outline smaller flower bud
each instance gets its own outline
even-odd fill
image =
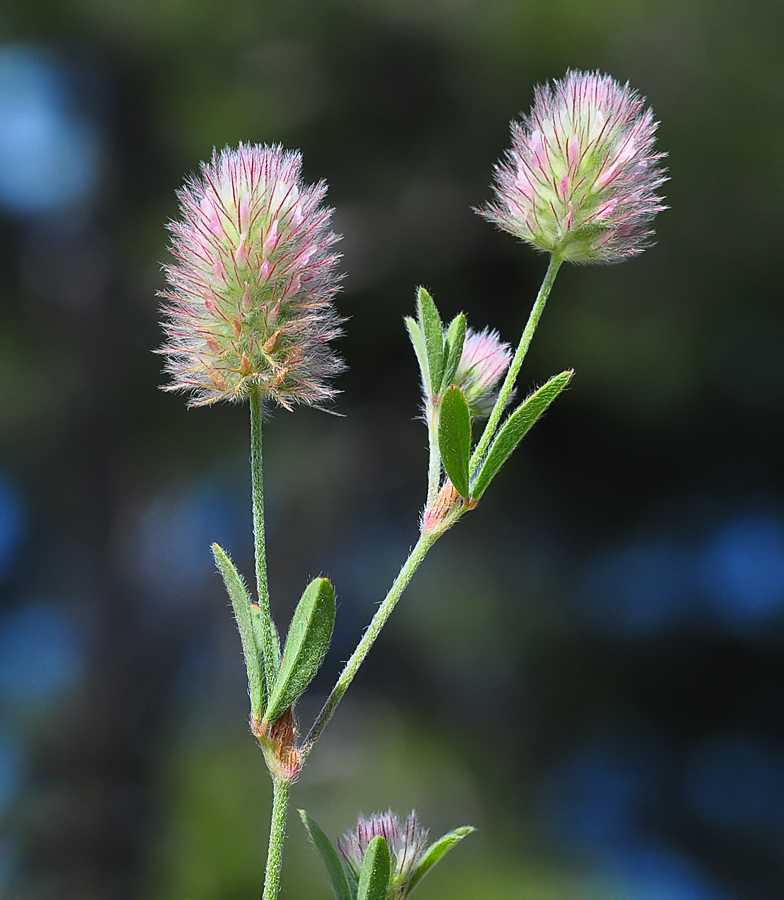
[[[496,398],[496,387],[509,365],[511,358],[511,351],[509,345],[501,341],[497,331],[486,329],[478,333],[468,328],[461,357],[452,382],[461,389],[466,399],[472,417],[484,417],[491,413]]]

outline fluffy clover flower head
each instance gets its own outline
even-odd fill
[[[403,823],[390,809],[386,814],[377,813],[369,818],[360,817],[356,828],[338,839],[338,847],[346,862],[350,875],[358,882],[363,859],[368,846],[373,839],[380,835],[385,839],[391,855],[392,865],[391,883],[395,889],[394,897],[402,898],[406,896],[408,883],[427,850],[428,831],[419,827],[415,811],[411,813]]]
[[[511,122],[512,146],[505,159],[495,167],[496,199],[480,213],[504,230],[563,260],[578,262],[615,262],[641,253],[652,241],[651,221],[658,212],[666,208],[655,191],[667,180],[660,162],[665,154],[653,152],[657,124],[644,98],[631,87],[599,73],[568,71],[564,79],[536,88],[534,106],[521,123]]]
[[[327,343],[340,332],[340,320],[331,303],[340,283],[333,246],[339,238],[328,229],[332,210],[322,205],[327,184],[305,185],[300,178],[301,155],[278,147],[242,144],[216,153],[178,193],[181,217],[169,225],[174,263],[165,267],[168,289],[163,292],[166,342],[159,352],[166,356],[166,370],[172,379],[165,389],[190,392],[192,406],[242,398],[256,385],[265,399],[289,409],[297,403],[321,406],[335,395],[330,380],[344,367]]]
[[[478,333],[468,328],[460,360],[452,382],[461,389],[466,399],[472,416],[481,417],[489,415],[495,402],[495,388],[507,369],[511,359],[511,351],[509,345],[501,341],[497,331],[486,329]]]

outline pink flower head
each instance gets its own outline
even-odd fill
[[[503,162],[496,165],[496,200],[480,213],[503,229],[545,251],[574,262],[614,262],[640,253],[650,244],[653,233],[650,224],[656,213],[666,208],[655,191],[667,180],[659,163],[665,154],[653,153],[656,123],[643,98],[627,84],[623,86],[606,74],[568,71],[564,79],[536,89],[534,106],[522,123],[512,122],[512,146]]]
[[[335,269],[339,257],[331,249],[339,237],[328,229],[332,210],[322,205],[327,184],[305,185],[300,178],[301,155],[278,147],[240,144],[237,150],[226,148],[201,166],[200,176],[191,178],[179,192],[181,218],[169,224],[175,262],[165,267],[169,290],[164,291],[167,341],[161,349],[172,381],[165,389],[189,391],[192,406],[244,398],[253,385],[260,388],[264,396],[288,409],[297,403],[321,406],[335,395],[329,380],[344,367],[327,343],[339,333],[341,322],[331,303],[341,280]]]
[[[452,382],[461,388],[473,417],[489,416],[495,401],[495,387],[504,374],[511,360],[511,353],[509,345],[501,341],[497,332],[488,329],[478,332],[468,329],[466,335],[460,360]]]
[[[338,847],[346,862],[350,875],[358,881],[364,855],[370,842],[379,835],[385,839],[391,855],[392,865],[392,882],[397,888],[394,896],[403,898],[407,895],[406,885],[425,853],[428,831],[418,826],[416,814],[412,811],[403,824],[391,810],[384,814],[377,813],[369,818],[360,817],[356,828],[337,840]]]

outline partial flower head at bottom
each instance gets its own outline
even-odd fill
[[[402,822],[391,810],[384,814],[378,813],[368,818],[360,817],[356,828],[338,839],[338,848],[343,856],[347,876],[355,885],[359,882],[366,851],[374,838],[383,837],[389,851],[391,866],[386,900],[404,900],[421,880],[448,851],[474,830],[471,826],[464,826],[447,833],[432,844],[427,845],[428,831],[419,826],[414,811]]]
[[[315,848],[326,865],[336,900],[344,900],[348,897],[356,897],[360,885],[373,883],[373,897],[388,900],[404,900],[422,879],[448,851],[474,830],[471,826],[463,826],[449,832],[428,846],[427,842],[428,832],[420,827],[413,811],[403,823],[392,811],[375,814],[369,818],[360,816],[357,826],[337,841],[338,849],[343,858],[342,863],[329,838],[305,810],[300,810],[300,815]]]
[[[392,881],[401,887],[406,883],[424,854],[428,835],[428,831],[419,827],[416,814],[413,810],[403,824],[390,809],[386,814],[377,813],[369,818],[360,817],[356,828],[338,839],[338,847],[344,858],[351,874],[358,880],[365,852],[371,841],[379,835],[385,839],[391,855],[393,868]]]

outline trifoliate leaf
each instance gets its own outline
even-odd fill
[[[391,870],[391,862],[389,848],[383,836],[379,835],[371,840],[366,849],[360,872],[357,900],[387,900]]]
[[[339,857],[332,843],[314,819],[305,810],[300,809],[299,814],[313,844],[325,865],[336,900],[352,900],[347,878]]]
[[[461,496],[467,498],[469,494],[469,463],[471,446],[471,429],[469,409],[462,391],[457,386],[451,386],[445,391],[440,408],[438,441],[444,468],[453,485]]]
[[[472,489],[472,498],[478,499],[487,487],[492,479],[514,450],[522,438],[566,386],[573,375],[573,370],[567,370],[554,377],[527,398],[508,418],[499,431],[492,443],[478,473]]]
[[[216,542],[212,546],[213,556],[222,577],[231,601],[240,636],[247,673],[252,717],[256,719],[260,718],[266,695],[266,686],[263,667],[260,660],[260,646],[257,642],[250,599],[245,583],[225,551]]]
[[[424,338],[427,354],[430,379],[430,389],[433,394],[439,394],[442,382],[444,346],[443,326],[435,304],[430,295],[424,287],[418,288],[417,307],[419,325]]]
[[[269,702],[264,714],[264,724],[271,724],[303,693],[319,669],[328,648],[334,626],[335,614],[334,589],[327,578],[316,578],[306,589],[293,615],[285,645],[279,671],[271,691]]]

